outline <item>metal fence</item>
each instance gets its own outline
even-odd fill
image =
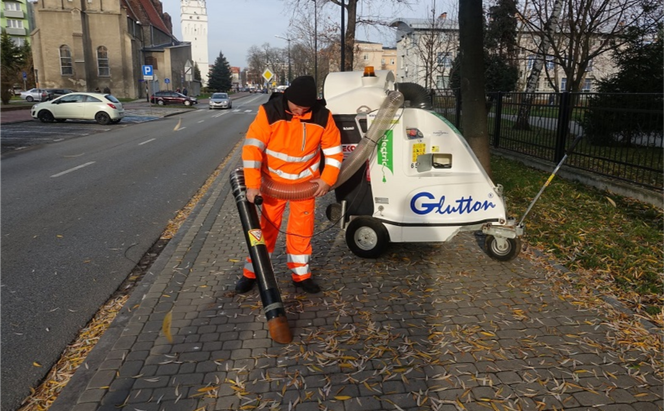
[[[490,142],[493,147],[515,152],[555,163],[559,162],[574,139],[578,136],[584,137],[566,162],[567,166],[629,182],[651,189],[662,191],[664,184],[664,97],[662,93],[645,94],[571,93],[490,93],[487,99]],[[460,123],[461,106],[457,91],[448,90],[432,93],[434,110],[447,118],[461,130]]]

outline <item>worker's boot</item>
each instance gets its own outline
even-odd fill
[[[249,292],[253,287],[256,282],[256,279],[249,278],[243,275],[242,276],[238,281],[236,284],[235,291],[238,293],[243,294]]]
[[[321,290],[319,286],[310,278],[298,282],[294,281],[293,282],[296,288],[299,287],[303,289],[306,293],[313,294],[319,293]]]

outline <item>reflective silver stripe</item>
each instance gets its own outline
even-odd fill
[[[278,159],[288,162],[294,162],[303,163],[309,161],[314,158],[318,154],[315,152],[303,157],[299,157],[287,155],[287,154],[268,149],[264,151],[267,154]]]
[[[273,169],[274,168],[269,168],[270,172],[274,173],[285,179],[292,180],[298,180],[312,175],[312,171],[309,169],[305,170],[298,175],[282,172],[284,171]],[[316,163],[316,165],[310,168],[315,170],[318,169],[318,163]]]
[[[264,308],[264,313],[267,313],[273,310],[279,309],[283,309],[284,307],[283,303],[279,302],[275,303],[270,304]]]
[[[244,146],[254,146],[258,148],[262,151],[265,151],[265,144],[261,141],[257,139],[253,138],[246,138],[244,142]]]
[[[325,155],[328,156],[340,153],[342,152],[342,150],[341,146],[336,146],[332,147],[325,149],[322,150]]]
[[[310,259],[310,255],[306,254],[305,255],[301,255],[287,254],[287,263],[291,263],[308,264],[308,263]]]
[[[249,262],[245,262],[244,265],[244,269],[250,272],[254,273],[253,264]]]
[[[306,266],[291,268],[292,273],[296,274],[297,275],[305,275],[310,273],[309,266],[310,265],[306,265]]]
[[[332,166],[337,168],[341,168],[341,162],[335,159],[334,159],[327,157],[325,159],[325,165],[328,166]]]
[[[243,168],[248,169],[246,168],[256,169],[260,169],[261,167],[261,162],[257,161],[247,160],[243,160]]]

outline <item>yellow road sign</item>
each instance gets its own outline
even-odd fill
[[[274,75],[269,69],[265,69],[265,70],[262,75],[265,80],[269,82],[270,80]]]

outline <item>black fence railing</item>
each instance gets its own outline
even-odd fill
[[[566,162],[567,166],[629,182],[651,189],[662,191],[664,184],[664,97],[662,93],[643,94],[573,93],[490,93],[487,98],[489,135],[493,147],[515,152],[555,163],[559,162],[574,139],[580,135],[584,137]],[[461,109],[457,92],[450,90],[432,92],[434,110],[448,119],[461,131],[460,120]]]

